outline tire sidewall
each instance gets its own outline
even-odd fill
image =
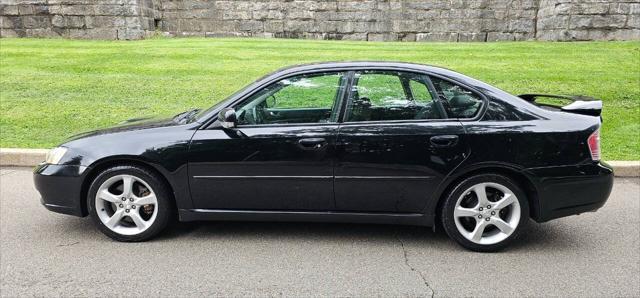
[[[471,250],[481,252],[494,252],[502,250],[520,236],[524,231],[529,220],[529,204],[525,193],[513,180],[505,176],[497,174],[480,174],[468,178],[457,184],[448,194],[443,205],[441,216],[443,226],[448,236],[464,247]],[[458,198],[467,190],[474,185],[487,182],[498,183],[508,188],[515,194],[520,206],[520,220],[514,232],[508,237],[502,241],[494,244],[486,245],[475,243],[465,238],[459,231],[455,223],[454,212]]]
[[[89,189],[87,197],[87,205],[90,216],[98,228],[102,232],[114,240],[126,242],[132,242],[145,241],[155,236],[164,229],[172,217],[172,203],[167,188],[162,181],[154,174],[142,168],[135,166],[115,166],[102,171],[93,181]],[[108,179],[118,175],[131,175],[145,181],[151,187],[155,194],[158,202],[157,206],[158,212],[152,225],[142,233],[134,235],[123,235],[115,232],[105,226],[98,216],[95,204],[95,200],[97,192],[102,184]]]

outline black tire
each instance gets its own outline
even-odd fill
[[[446,196],[440,215],[443,227],[448,236],[462,246],[470,250],[480,252],[496,252],[502,250],[515,240],[526,230],[526,226],[529,220],[529,207],[526,195],[515,181],[506,176],[498,174],[480,174],[468,178],[457,184]],[[468,189],[480,183],[496,183],[508,188],[516,197],[520,206],[520,218],[514,231],[506,239],[494,244],[482,244],[476,243],[464,237],[455,224],[454,211],[458,200]]]
[[[107,169],[101,172],[93,181],[90,187],[87,197],[87,204],[89,213],[95,224],[104,234],[115,240],[123,242],[140,242],[149,240],[156,236],[164,230],[169,223],[173,221],[175,209],[173,199],[167,186],[157,174],[138,166],[132,165],[119,165]],[[124,235],[113,231],[103,224],[96,211],[96,202],[95,197],[101,185],[108,179],[117,175],[124,175],[122,174],[134,176],[143,180],[152,188],[157,200],[157,214],[155,219],[151,225],[141,233],[133,235]]]

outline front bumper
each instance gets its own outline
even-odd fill
[[[41,202],[48,210],[59,213],[83,217],[86,216],[81,198],[82,196],[82,184],[87,168],[83,166],[69,165],[62,165],[40,164],[34,170],[33,174],[35,187],[41,195]]]
[[[533,218],[539,222],[544,222],[553,219],[587,212],[596,211],[604,205],[608,199],[612,189],[614,180],[613,168],[604,162],[599,162],[591,164],[574,166],[551,167],[532,169],[527,170],[528,174],[531,175],[536,182],[538,198],[538,206],[537,215]]]

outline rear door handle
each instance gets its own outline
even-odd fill
[[[308,150],[317,150],[321,149],[327,145],[327,141],[323,138],[303,138],[305,139],[301,139],[297,142],[301,149]]]
[[[435,147],[443,148],[444,147],[451,147],[455,146],[458,142],[459,138],[457,135],[442,135],[438,136],[435,136],[430,138],[430,143]]]

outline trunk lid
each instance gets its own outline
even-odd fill
[[[517,96],[523,99],[544,108],[579,114],[600,117],[602,110],[602,101],[591,97],[583,96],[550,95],[546,94],[523,94]],[[546,98],[545,103],[537,100],[541,98]]]

